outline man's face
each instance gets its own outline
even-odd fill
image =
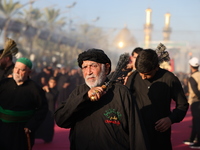
[[[92,61],[83,61],[82,68],[83,76],[87,85],[91,88],[91,87],[95,87],[101,85],[105,81],[106,77],[106,70],[105,65]]]
[[[31,70],[24,64],[20,62],[16,62],[15,65],[14,69],[13,70],[13,78],[16,82],[17,83],[23,83],[28,77],[31,72]]]
[[[139,73],[142,79],[145,80],[152,79],[150,78],[154,77],[158,69],[156,68],[157,69],[153,69],[152,71],[145,73]]]

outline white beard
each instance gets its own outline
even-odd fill
[[[101,68],[102,70],[99,75],[100,76],[93,76],[95,75],[87,76],[86,75],[85,82],[90,88],[98,86],[101,86],[104,82],[106,78],[105,70],[106,72],[105,64],[103,64]],[[92,82],[87,81],[87,78],[91,78],[89,77],[93,77],[98,78],[94,81],[90,81]]]
[[[17,82],[22,82],[23,80],[23,79],[19,74],[13,73],[13,79]]]

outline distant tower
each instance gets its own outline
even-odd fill
[[[171,17],[170,13],[166,13],[165,16],[165,25],[163,29],[163,40],[165,41],[169,41],[170,39],[171,28],[170,27],[170,15]]]
[[[144,40],[145,44],[145,48],[149,48],[149,44],[151,40],[151,34],[153,27],[153,25],[151,23],[151,14],[152,10],[149,8],[147,9],[146,10],[146,24],[145,22],[144,26],[145,39]]]

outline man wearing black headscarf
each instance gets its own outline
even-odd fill
[[[83,52],[78,56],[78,64],[82,71],[85,83],[77,87],[70,95],[65,104],[64,104],[57,109],[55,113],[55,118],[57,125],[63,128],[71,128],[70,133],[70,149],[73,150],[142,150],[147,150],[144,133],[140,120],[137,107],[134,102],[128,89],[123,85],[119,83],[114,83],[109,85],[109,87],[105,90],[101,87],[107,79],[107,75],[111,72],[111,62],[107,55],[102,50],[98,49],[90,49]]]

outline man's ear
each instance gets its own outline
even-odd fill
[[[111,64],[107,63],[105,64],[106,72],[107,76],[108,75],[110,71],[110,65]]]

